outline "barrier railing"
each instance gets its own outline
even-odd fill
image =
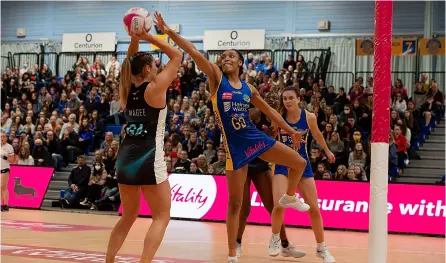
[[[40,65],[39,60],[39,53],[23,52],[19,52],[21,53],[15,53],[13,54],[13,58],[14,66],[22,67],[24,61],[28,61],[28,65],[31,67],[33,67],[35,63],[36,64]]]
[[[277,50],[274,50],[273,53],[273,58],[272,58],[276,67],[278,69],[283,67],[283,63],[287,60],[289,55],[291,55],[292,56],[294,61],[298,60],[297,59],[297,50],[291,49],[281,49]]]
[[[322,76],[326,76],[325,80],[324,78],[326,88],[327,87],[331,85],[335,87],[335,91],[337,91],[340,87],[344,87],[347,92],[350,88],[355,79],[355,76],[353,72],[343,71],[329,71],[325,72],[320,72],[316,75],[315,72],[305,72],[308,74],[314,76],[314,80],[316,84]]]
[[[1,56],[1,64],[0,69],[1,67],[2,71],[4,71],[6,67],[11,67],[9,59],[7,56]]]
[[[258,57],[260,61],[261,59],[261,55],[264,53],[266,53],[273,61],[274,64],[273,51],[271,50],[261,49],[263,50],[239,50],[244,57],[245,61],[249,52],[253,54],[253,57]],[[217,56],[222,54],[225,50],[208,50],[207,53],[209,61],[213,62],[214,63],[216,62],[216,58]]]
[[[438,87],[444,94],[446,90],[445,87],[445,72],[443,71],[420,71],[417,80],[418,81],[420,80],[422,75],[426,75],[429,80],[431,79],[435,79]]]
[[[390,84],[394,85],[394,83],[397,79],[401,79],[404,85],[407,89],[408,91],[408,95],[412,94],[415,84],[417,80],[416,72],[412,71],[392,71],[392,83]],[[371,71],[359,71],[355,73],[355,77],[361,77],[365,80],[363,81],[366,82],[368,76],[373,76],[373,72]]]
[[[54,52],[46,52],[44,55],[43,59],[43,63],[47,65],[49,69],[53,72],[53,75],[58,76],[59,76],[58,67],[58,53]],[[42,54],[39,54],[39,67],[41,68],[43,67],[41,58]]]

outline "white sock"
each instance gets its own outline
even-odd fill
[[[278,234],[272,234],[273,241],[274,240],[279,240],[280,238],[280,233],[276,233]]]
[[[317,250],[319,251],[323,251],[327,249],[327,248],[324,242],[320,242],[322,243],[317,243]]]

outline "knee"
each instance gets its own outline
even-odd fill
[[[139,213],[139,208],[138,206],[138,210],[135,210],[125,211],[125,208],[121,218],[122,221],[131,225],[135,222],[137,218]]]
[[[273,209],[272,212],[274,214],[283,214],[285,210],[284,209],[283,207],[279,206],[279,204],[275,204]]]
[[[307,161],[301,156],[299,155],[298,154],[296,159],[293,163],[293,167],[289,167],[296,170],[300,170],[305,169],[306,163],[307,165]]]
[[[320,209],[317,203],[315,203],[311,202],[307,204],[310,206],[310,210],[308,211],[310,216],[312,217],[317,216],[321,216],[320,211]]]
[[[164,212],[152,215],[152,218],[154,222],[157,222],[164,225],[166,228],[170,221],[170,211],[166,211]]]
[[[1,187],[1,191],[4,192],[8,191],[8,189],[7,184],[2,184]]]
[[[231,198],[230,196],[228,203],[228,213],[232,214],[236,214],[240,212],[242,206],[242,202],[241,198]]]

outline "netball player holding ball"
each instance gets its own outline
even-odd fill
[[[124,17],[124,25],[131,38],[126,59],[123,61],[120,74],[120,101],[126,117],[125,137],[119,149],[116,170],[123,210],[123,214],[111,233],[106,256],[106,263],[114,262],[115,257],[122,245],[131,227],[138,216],[140,207],[140,193],[141,189],[152,214],[152,223],[145,237],[143,250],[140,262],[146,263],[151,262],[161,242],[170,219],[171,198],[166,164],[164,160],[163,142],[166,114],[166,93],[169,85],[176,77],[182,58],[182,53],[166,42],[155,38],[147,33],[150,29],[152,20],[149,13],[141,8],[131,8]],[[158,69],[151,54],[138,51],[140,40],[144,40],[157,46],[171,59],[163,71],[157,75]]]
[[[303,142],[302,137],[307,131],[297,131],[292,128],[283,120],[282,116],[265,102],[255,88],[240,80],[244,62],[242,54],[236,50],[226,50],[221,56],[221,68],[207,60],[195,47],[192,43],[181,37],[169,28],[159,13],[154,13],[160,30],[164,32],[180,47],[193,58],[198,67],[208,76],[211,97],[219,126],[222,132],[223,140],[227,155],[226,166],[226,174],[229,196],[227,218],[226,222],[228,239],[228,262],[237,262],[236,251],[236,243],[240,211],[243,198],[244,187],[247,176],[248,164],[258,157],[268,162],[276,163],[290,167],[286,192],[278,201],[281,207],[286,208],[290,207],[300,211],[308,211],[309,206],[296,197],[296,189],[306,165],[306,160],[295,151],[281,143],[276,141],[257,129],[249,117],[250,102],[267,116],[273,122],[289,134],[295,144]]]
[[[334,263],[335,259],[329,252],[324,242],[324,232],[322,219],[318,204],[318,199],[316,187],[310,162],[308,158],[307,149],[307,143],[302,143],[296,144],[286,130],[279,128],[277,139],[298,152],[307,162],[302,179],[298,185],[299,192],[310,207],[309,215],[313,230],[317,243],[317,248],[316,255],[323,259],[323,263]],[[299,105],[300,99],[298,90],[289,86],[283,91],[281,106],[283,114],[283,119],[295,130],[309,130],[317,142],[324,150],[330,162],[335,162],[335,156],[328,148],[323,136],[318,127],[316,117],[314,114],[300,108]],[[279,164],[275,164],[273,170],[273,194],[275,206],[273,210],[271,218],[273,235],[270,241],[269,250],[270,256],[277,256],[281,249],[280,233],[283,221],[284,213],[284,209],[276,204],[281,197],[281,193],[287,188],[287,178],[289,174],[288,166],[284,166]],[[308,137],[306,133],[302,138],[306,141]]]

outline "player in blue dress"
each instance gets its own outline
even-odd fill
[[[329,253],[327,248],[324,243],[324,232],[322,219],[318,204],[318,199],[317,192],[312,170],[311,164],[308,157],[307,148],[308,143],[300,143],[296,146],[286,130],[279,129],[277,139],[291,148],[297,151],[307,162],[303,176],[298,186],[299,191],[305,201],[310,206],[309,215],[317,243],[317,250],[316,255],[323,259],[323,263],[335,263],[334,257]],[[282,95],[282,103],[283,118],[294,130],[309,130],[316,141],[324,150],[326,155],[330,162],[335,162],[335,156],[329,149],[322,134],[318,128],[317,121],[315,114],[299,108],[300,97],[297,89],[290,87],[285,89]],[[273,194],[275,206],[271,217],[273,234],[270,241],[269,250],[270,256],[277,256],[280,252],[281,248],[280,231],[282,225],[284,214],[284,209],[276,204],[281,197],[281,193],[286,189],[289,170],[287,166],[276,164],[273,169]],[[304,134],[303,140],[307,140],[309,134]]]
[[[197,66],[207,75],[215,114],[222,132],[223,140],[227,155],[226,168],[226,174],[229,196],[227,218],[226,222],[228,238],[228,262],[237,262],[236,251],[236,241],[239,221],[239,217],[243,196],[244,185],[247,177],[248,164],[258,157],[269,162],[281,164],[291,168],[288,179],[287,189],[278,202],[284,208],[290,207],[302,211],[308,211],[309,206],[296,197],[296,189],[306,165],[305,159],[285,145],[270,138],[265,134],[257,129],[250,119],[249,114],[250,102],[278,126],[289,133],[293,141],[300,143],[306,131],[295,131],[283,120],[282,116],[265,102],[255,88],[240,80],[240,75],[242,74],[244,61],[241,53],[235,50],[226,50],[221,56],[221,68],[210,62],[196,49],[194,45],[177,34],[167,26],[159,13],[154,13],[160,30],[167,34],[175,43],[193,58]]]

